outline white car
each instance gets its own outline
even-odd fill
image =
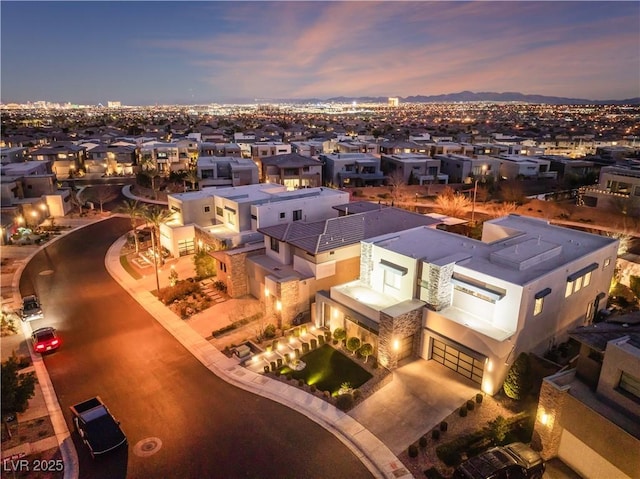
[[[38,299],[35,295],[30,295],[22,298],[22,307],[20,311],[20,316],[23,321],[30,321],[44,318],[44,316],[41,305]]]

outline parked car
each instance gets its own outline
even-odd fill
[[[22,298],[22,307],[20,311],[20,316],[23,321],[30,321],[44,318],[44,316],[40,302],[36,295],[30,295]]]
[[[56,330],[52,327],[45,327],[34,330],[31,336],[34,351],[41,353],[49,352],[55,350],[60,346],[61,342]]]
[[[103,402],[100,397],[97,396],[76,404],[70,407],[73,418],[74,427],[89,450],[92,458],[104,454],[117,448],[127,443],[127,439],[124,433],[120,427],[120,423],[114,417]]]
[[[541,479],[545,470],[545,464],[539,454],[528,446],[520,442],[516,442],[502,447],[495,447],[467,460],[458,466],[453,475],[453,479]]]

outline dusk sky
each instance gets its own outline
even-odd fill
[[[86,104],[120,100],[125,105],[220,103],[259,100],[373,96],[437,95],[468,90],[476,92],[515,92],[597,100],[640,98],[640,1],[572,2],[476,1],[403,2],[389,1],[377,3],[357,1],[316,2],[16,2],[1,1],[1,102],[10,103],[42,100]]]

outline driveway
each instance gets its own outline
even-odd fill
[[[473,398],[479,391],[478,385],[434,361],[418,359],[394,371],[392,381],[349,412],[350,415],[381,440],[397,456],[411,444],[458,408],[466,401]]]

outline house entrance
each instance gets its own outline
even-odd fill
[[[444,342],[434,338],[432,342],[431,358],[441,364],[471,380],[479,384],[482,384],[482,379],[484,367],[484,361],[473,357],[450,344]]]

